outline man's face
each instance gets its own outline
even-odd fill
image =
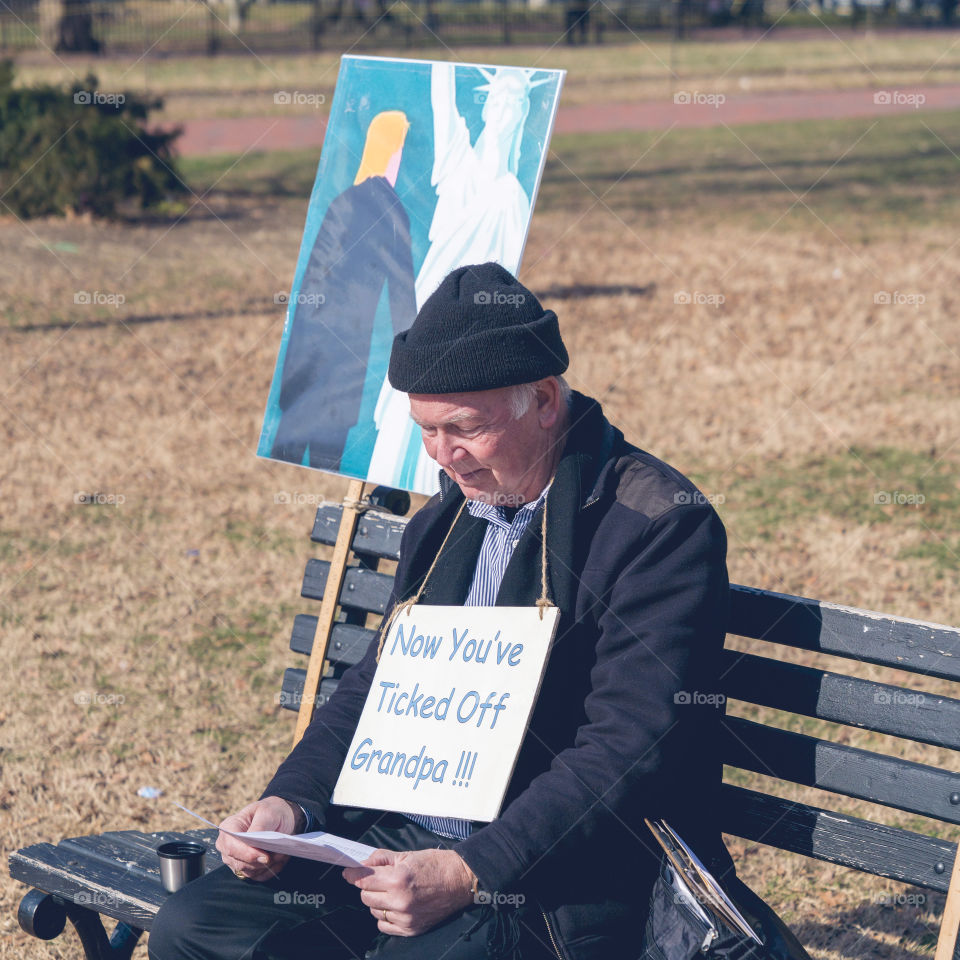
[[[525,414],[515,420],[510,406],[511,388],[466,393],[437,395],[410,394],[411,415],[421,428],[426,451],[458,485],[466,498],[504,506],[515,506],[536,499],[551,477],[556,461],[554,451],[560,398],[555,381],[541,381],[547,388],[538,390]]]

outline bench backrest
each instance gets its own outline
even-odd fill
[[[939,685],[960,694],[960,630],[829,603],[733,585],[723,681],[726,694],[735,700],[785,712],[787,723],[807,717],[838,723],[952,750],[960,750],[960,699],[923,690],[922,684],[932,678],[953,682]],[[737,717],[727,717],[724,761],[731,767],[928,817],[952,825],[960,824],[960,776],[956,772]],[[790,801],[724,783],[724,832],[944,893],[948,889],[958,844],[933,836]],[[775,644],[908,671],[919,687],[900,686],[782,661],[776,646],[765,656],[730,650],[731,636],[753,638]]]
[[[952,750],[960,750],[960,699],[787,662],[776,656],[785,646],[908,671],[919,679],[960,682],[960,630],[732,584],[729,631],[722,680],[725,695],[741,704],[783,711],[777,722],[802,727],[804,717],[844,724]],[[945,769],[847,745],[735,715],[755,709],[731,703],[724,729],[723,759],[726,765],[721,826],[728,834],[937,891],[947,892],[958,844],[936,836],[866,820],[736,785],[744,771],[787,782],[872,802],[955,825],[960,823],[960,775]],[[376,630],[367,627],[367,618],[385,613],[393,577],[377,570],[382,560],[396,560],[406,518],[369,510],[358,522],[352,546],[356,562],[348,568],[340,596],[341,614],[331,633],[317,705],[327,701],[344,670],[361,658]],[[342,507],[324,503],[317,511],[311,540],[331,546],[336,540]],[[329,571],[329,562],[313,558],[307,562],[301,593],[306,598],[321,600]],[[285,672],[280,703],[291,710],[299,709],[306,670],[291,668]],[[316,616],[296,616],[290,649],[309,656],[317,623]],[[734,636],[777,644],[761,654],[730,649]]]

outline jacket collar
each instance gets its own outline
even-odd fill
[[[622,441],[622,434],[610,425],[596,401],[574,391],[570,407],[570,419],[565,446],[546,500],[547,520],[548,596],[564,613],[573,614],[577,586],[576,539],[581,513],[601,498],[608,483],[613,482],[610,459],[615,446]],[[462,603],[469,585],[487,522],[469,516],[464,510],[422,598],[432,603]],[[537,511],[515,550],[505,572],[496,603],[505,606],[530,605],[540,596],[541,587],[543,506]],[[459,487],[441,471],[440,511],[434,528],[446,533],[464,498]]]

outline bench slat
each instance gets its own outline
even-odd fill
[[[853,677],[730,650],[723,650],[722,681],[724,692],[735,699],[803,715],[846,724],[934,745],[960,750],[960,700],[923,693],[907,688],[873,682]]]
[[[393,583],[393,576],[363,569],[355,566],[347,567],[340,595],[340,604],[345,607],[355,608],[377,614],[383,614],[388,603]],[[307,562],[300,594],[307,599],[322,600],[330,567],[330,561],[311,559]]]
[[[397,560],[399,556],[400,539],[408,521],[390,514],[369,510],[360,517],[351,547],[354,552],[371,554],[383,559]],[[342,514],[342,506],[338,504],[324,503],[318,507],[311,536],[312,541],[331,546],[335,544]]]
[[[298,668],[285,668],[279,701],[281,707],[294,711],[299,711],[306,675],[306,670]],[[316,698],[315,707],[323,706],[329,699],[337,687],[337,678],[329,677],[321,680]]]
[[[104,868],[116,866],[124,870],[126,875],[155,880],[158,875],[157,858],[154,845],[140,848],[127,842],[124,834],[106,833],[107,834],[86,836],[65,839],[60,842],[60,849],[79,862],[95,863]]]
[[[215,846],[216,830],[204,830],[147,834],[132,831],[69,839],[57,845],[43,843],[30,846],[9,854],[9,870],[13,878],[45,892],[59,896],[139,929],[149,930],[156,911],[168,895],[161,887],[155,847],[169,840],[199,839],[207,845],[206,872],[223,865]]]
[[[903,760],[734,717],[726,717],[722,755],[726,764],[784,780],[886,805],[953,823],[960,823],[960,803],[950,803],[951,795],[960,800],[960,776],[933,766]]]
[[[908,670],[948,680],[960,680],[960,629],[928,622],[890,616],[871,611],[732,584],[729,632],[738,635]]]
[[[162,831],[147,833],[133,830],[108,832],[98,836],[115,844],[120,854],[145,869],[152,875],[159,877],[156,849],[161,843],[182,839],[185,834],[177,831]],[[189,838],[198,840],[206,845],[206,870],[212,869],[222,864],[221,856],[215,845],[219,832],[211,827],[189,831]],[[71,841],[81,842],[87,838],[70,838]]]
[[[371,641],[376,635],[376,631],[352,624],[342,623],[335,623],[332,628],[330,641],[327,652],[327,659],[335,663],[355,664],[362,659]],[[314,642],[318,620],[316,616],[301,614],[296,616],[290,643],[291,650],[309,656]]]
[[[957,844],[810,806],[725,784],[722,788],[721,830],[728,834],[905,883],[909,883],[943,893],[947,891],[953,862],[957,852]]]

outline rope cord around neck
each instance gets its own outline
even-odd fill
[[[381,629],[381,634],[375,662],[379,663],[387,635],[396,617],[404,610],[408,610],[419,601],[429,579],[449,539],[467,504],[466,498],[460,507],[416,593],[407,600],[396,604]],[[541,532],[542,545],[541,570],[541,593],[535,604],[542,620],[546,609],[555,606],[549,598],[548,588],[546,535],[547,531],[547,498],[544,499]]]
[[[543,620],[545,610],[554,606],[548,595],[548,568],[546,535],[547,533],[547,508],[548,496],[544,497],[541,534],[542,544],[542,558],[541,567],[542,579],[541,594],[535,604],[539,612],[540,620]]]
[[[434,558],[432,563],[418,589],[412,597],[405,601],[395,604],[390,616],[381,629],[381,635],[375,662],[379,663],[380,658],[387,635],[397,615],[403,610],[408,610],[419,601],[427,582],[435,567],[443,550],[467,504],[466,498],[464,499]]]

